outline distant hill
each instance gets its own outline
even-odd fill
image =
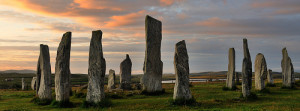
[[[37,72],[33,70],[6,70],[4,71],[0,71],[0,73],[12,73],[25,74],[34,74]]]

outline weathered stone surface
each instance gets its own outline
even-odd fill
[[[92,37],[90,42],[89,57],[88,81],[88,85],[87,92],[86,101],[95,103],[99,102],[105,98],[104,89],[104,85],[106,66],[106,62],[103,56],[102,43],[102,31],[100,30],[96,31],[93,31],[92,33]]]
[[[32,90],[36,90],[36,79],[38,78],[34,77],[33,77],[31,82],[31,86]]]
[[[235,87],[235,73],[236,75],[235,68],[235,52],[234,48],[230,48],[229,51],[228,58],[229,62],[228,65],[228,69],[226,83],[226,87],[227,87],[231,89]]]
[[[265,88],[265,81],[267,74],[267,64],[265,58],[263,54],[259,53],[260,54],[257,54],[255,61],[255,89],[257,90],[261,90]]]
[[[248,47],[247,39],[243,39],[243,43],[244,57],[242,67],[242,91],[243,97],[248,97],[250,95],[250,91],[252,87],[251,84],[252,86],[252,64],[250,54]]]
[[[128,54],[126,54],[126,59],[121,62],[120,65],[120,89],[129,90],[131,89],[131,78],[132,64],[131,60]]]
[[[22,90],[26,90],[26,84],[24,79],[23,77],[21,81],[22,83]]]
[[[189,59],[186,47],[185,41],[183,40],[179,42],[175,45],[174,68],[175,68],[175,75],[176,79],[174,89],[173,100],[180,99],[188,100],[192,98],[192,96],[191,92],[189,88]]]
[[[236,85],[240,84],[239,77],[240,79],[240,73],[236,72],[235,75],[235,83]]]
[[[273,70],[269,69],[267,75],[267,82],[270,84],[274,84],[273,80],[272,71]]]
[[[56,97],[56,101],[69,101],[70,91],[71,87],[70,78],[70,59],[71,41],[71,36],[72,36],[71,32],[66,32],[63,36],[57,50],[57,54],[55,68],[55,87]]]
[[[47,45],[40,44],[40,54],[39,58],[37,75],[39,75],[41,76],[37,77],[37,81],[38,79],[39,81],[36,82],[40,84],[38,86],[37,84],[38,97],[41,99],[52,99],[51,80],[51,71],[50,58],[49,49]]]
[[[149,92],[157,92],[162,91],[162,85],[161,80],[162,82],[163,63],[161,60],[161,52],[162,28],[162,24],[160,21],[153,18],[147,15],[145,21],[146,40],[146,44],[145,57],[143,70],[144,74],[141,80],[142,88],[143,86],[142,90]]]
[[[40,67],[40,59],[42,58],[40,56],[41,56],[41,54],[39,55],[38,62],[37,62],[37,71],[36,71],[36,95],[38,95],[39,87],[40,87],[40,80],[41,80],[41,67]],[[41,50],[41,46],[40,46],[40,50]],[[41,53],[41,52],[40,53]],[[51,70],[50,71],[51,71]]]
[[[291,60],[289,56],[288,55],[287,49],[285,47],[284,49],[283,47],[282,52],[283,57],[281,63],[282,72],[282,76],[283,82],[282,82],[284,87],[293,87],[294,83],[295,83],[294,72],[293,65]]]
[[[115,86],[115,71],[111,69],[109,71],[108,82],[107,90],[108,89],[109,90],[117,88]]]

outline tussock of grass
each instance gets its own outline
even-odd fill
[[[106,98],[107,97],[114,99],[120,99],[124,98],[123,95],[117,94],[106,94]]]
[[[96,103],[85,101],[84,100],[81,107],[84,108],[91,108],[89,107],[100,108],[108,107],[112,106],[112,103],[110,99],[106,98],[104,99],[100,102]]]
[[[197,105],[197,102],[193,96],[192,98],[187,100],[185,99],[177,99],[173,100],[175,99],[170,99],[169,102],[171,105],[185,105],[190,106]]]
[[[276,85],[274,84],[268,83],[267,82],[266,87],[276,87]]]
[[[265,93],[270,94],[271,92],[269,89],[265,88],[256,92],[261,93]]]
[[[73,97],[74,96],[76,98],[85,98],[86,96],[86,94],[82,92],[77,92],[79,93],[74,93]]]
[[[37,97],[35,97],[29,102],[31,102],[38,105],[47,105],[51,104],[51,101],[53,100],[47,99],[41,99]]]
[[[292,87],[282,86],[281,89],[289,89],[296,90],[298,88],[294,85],[290,86]]]
[[[223,86],[222,89],[224,91],[233,91],[238,89],[235,85],[233,88],[229,88],[225,86]]]
[[[254,93],[252,91],[248,97],[243,97],[243,94],[241,93],[240,97],[242,100],[251,101],[259,99],[258,98],[258,96]]]
[[[165,93],[165,89],[162,89],[162,91],[150,92],[145,91],[145,90],[140,93],[140,94],[145,95],[152,96],[156,96],[161,95]]]
[[[51,106],[59,108],[70,108],[74,107],[74,104],[72,102],[68,101],[57,101],[53,100],[51,104]]]

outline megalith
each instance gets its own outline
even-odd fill
[[[32,90],[36,90],[36,79],[38,78],[34,77],[33,77],[31,82],[31,86]]]
[[[40,47],[40,54],[38,62],[37,81],[37,88],[36,88],[38,93],[37,94],[39,99],[45,99],[50,100],[52,99],[51,80],[51,71],[50,58],[49,49],[48,45],[45,45],[41,44]]]
[[[106,68],[106,62],[103,56],[102,43],[102,30],[92,31],[92,37],[90,42],[89,57],[88,79],[88,85],[87,92],[86,101],[90,102],[97,103],[101,101],[105,98],[104,89],[105,74]]]
[[[144,74],[141,80],[142,88],[143,91],[150,92],[150,93],[154,92],[158,92],[162,91],[162,82],[163,63],[161,60],[161,50],[162,30],[162,25],[161,21],[151,17],[152,16],[147,15],[145,19],[146,46],[144,63],[143,70]]]
[[[242,65],[242,91],[243,97],[247,97],[250,96],[251,92],[250,93],[252,86],[252,64],[250,54],[248,47],[247,39],[243,39],[243,45],[244,57]]]
[[[265,58],[263,54],[259,53],[260,54],[257,54],[255,61],[255,89],[258,90],[263,90],[265,87],[265,80],[267,76],[267,66]]]
[[[22,85],[22,90],[26,90],[26,84],[24,78],[21,79]]]
[[[109,70],[108,83],[107,89],[110,90],[111,90],[116,88],[115,83],[115,71],[111,69]]]
[[[57,54],[55,68],[55,85],[56,101],[69,101],[70,92],[71,87],[70,78],[70,60],[71,42],[71,38],[72,34],[71,32],[67,32],[63,34],[62,38],[57,50]]]
[[[235,73],[236,75],[235,68],[235,50],[234,48],[230,48],[229,50],[228,59],[229,63],[228,64],[228,69],[226,83],[226,87],[230,88],[231,89],[235,88]]]
[[[192,96],[191,92],[189,88],[189,60],[188,53],[186,47],[185,41],[183,40],[177,43],[176,43],[175,47],[174,64],[176,81],[175,82],[173,98],[175,100],[179,99],[188,100],[192,98]]]
[[[293,87],[295,82],[294,73],[293,65],[291,59],[288,55],[287,49],[285,47],[284,49],[283,47],[282,52],[283,57],[281,62],[282,74],[282,79],[283,87]]]
[[[272,71],[273,70],[269,69],[267,75],[267,82],[270,84],[274,84],[273,80]]]
[[[128,54],[126,54],[126,59],[123,60],[120,64],[120,89],[130,90],[131,88],[131,78],[132,64],[131,60]]]

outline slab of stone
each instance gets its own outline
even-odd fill
[[[38,91],[38,95],[39,99],[46,99],[51,100],[52,98],[52,94],[51,85],[52,87],[51,80],[51,71],[50,58],[49,49],[48,45],[45,45],[41,44],[40,47],[40,54],[39,58],[37,75],[40,75],[38,80],[38,76],[37,79],[38,81],[39,79],[39,85],[36,85],[40,87],[37,87]]]
[[[24,78],[21,79],[22,85],[22,90],[26,90],[26,84]]]
[[[116,88],[115,83],[115,71],[111,69],[109,70],[108,83],[107,89],[110,90],[111,90]]]
[[[282,52],[283,57],[281,63],[282,73],[282,77],[283,81],[282,79],[283,83],[282,81],[284,87],[293,87],[293,86],[295,83],[294,70],[293,65],[291,59],[288,55],[287,49],[285,47],[284,49],[283,47]]]
[[[106,62],[103,56],[102,43],[102,30],[92,31],[92,37],[90,42],[89,57],[88,79],[88,85],[87,92],[86,101],[91,102],[97,103],[102,101],[105,97],[104,90],[105,72],[106,70]]]
[[[273,70],[269,69],[267,75],[267,82],[270,84],[274,84],[273,80],[272,71]]]
[[[120,64],[120,89],[129,90],[131,89],[131,78],[132,64],[131,60],[128,54],[126,54],[126,59],[123,60]]]
[[[228,69],[226,83],[226,87],[227,87],[231,89],[235,87],[235,73],[236,75],[235,68],[235,52],[234,48],[230,48],[229,51],[228,58],[229,62],[228,65]]]
[[[142,88],[142,90],[150,93],[154,92],[158,92],[162,91],[162,77],[163,67],[163,63],[161,60],[161,50],[162,30],[162,22],[152,17],[147,15],[145,19],[146,42],[146,44],[145,57],[143,70],[144,74],[141,80]]]
[[[242,91],[243,97],[249,97],[251,93],[250,93],[252,86],[252,64],[250,54],[248,47],[247,39],[243,39],[243,43],[244,57],[242,65]]]
[[[263,54],[259,53],[260,54],[257,54],[255,61],[255,89],[258,90],[263,90],[265,87],[265,80],[267,76],[267,64],[265,58]]]
[[[189,59],[187,49],[186,50],[186,45],[184,40],[183,40],[179,42],[175,45],[174,68],[175,68],[175,75],[176,79],[174,89],[173,99],[175,100],[179,99],[188,100],[192,98],[192,96],[191,92],[189,88]]]
[[[32,90],[36,90],[36,79],[38,78],[34,77],[33,77],[31,82],[31,86]]]
[[[56,101],[69,101],[70,92],[71,87],[70,78],[70,59],[71,43],[71,39],[72,33],[70,32],[65,32],[67,33],[63,34],[62,38],[57,50],[57,54],[55,68],[55,85]]]

